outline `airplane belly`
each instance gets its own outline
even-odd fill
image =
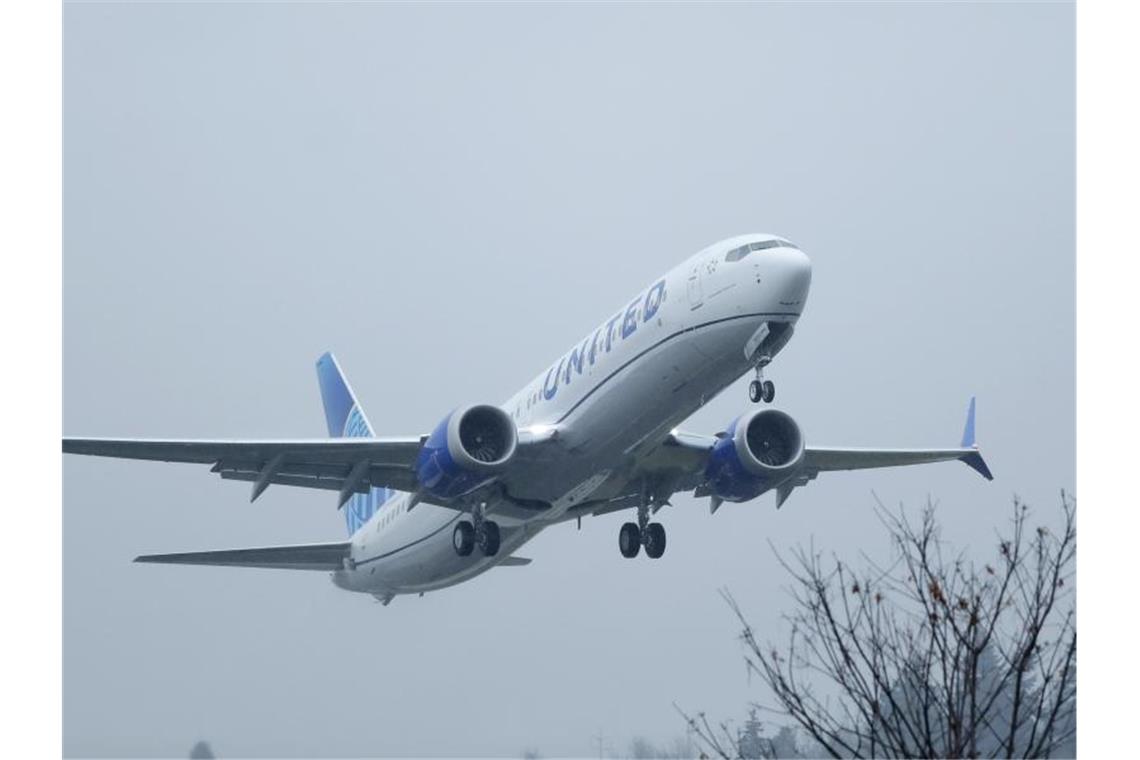
[[[472,578],[494,567],[542,529],[538,526],[512,528],[501,527],[501,543],[499,552],[493,557],[481,556],[477,550],[467,557],[461,557],[455,553],[452,542],[452,532],[456,522],[464,517],[462,513],[446,510],[454,517],[415,544],[402,547],[373,558],[363,556],[358,560],[354,570],[338,573],[337,585],[347,589],[380,595],[417,593],[444,588]]]

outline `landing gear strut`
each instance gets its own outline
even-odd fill
[[[655,560],[663,555],[666,544],[666,533],[663,525],[656,522],[650,522],[650,504],[652,500],[647,497],[638,508],[638,523],[628,522],[623,524],[619,532],[619,549],[622,555],[627,558],[633,558],[637,556],[641,546],[645,545],[646,555]]]
[[[770,403],[774,400],[775,392],[775,387],[773,381],[763,379],[763,368],[772,361],[770,356],[764,355],[759,358],[755,370],[756,374],[755,379],[750,382],[749,387],[749,394],[750,400],[754,403],[758,403],[762,401],[765,403]]]
[[[499,551],[501,539],[500,528],[496,522],[484,518],[485,504],[480,503],[472,511],[472,521],[462,520],[458,521],[453,531],[453,546],[458,556],[469,556],[477,545],[482,554],[486,556],[495,556]]]

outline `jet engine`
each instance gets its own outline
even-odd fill
[[[705,473],[708,492],[724,501],[741,502],[750,500],[794,476],[802,463],[804,455],[804,440],[799,426],[789,414],[775,409],[762,409],[742,415],[732,422],[713,447],[707,462]]]
[[[475,405],[455,410],[440,422],[421,447],[415,466],[417,481],[425,490],[440,498],[452,498],[464,495],[491,481],[505,469],[515,452],[517,445],[517,433],[515,424],[507,413],[498,407],[489,405]]]

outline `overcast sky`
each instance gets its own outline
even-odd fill
[[[68,435],[199,437],[323,436],[313,361],[334,349],[380,434],[420,434],[460,402],[500,402],[656,276],[707,244],[743,232],[773,232],[797,242],[814,261],[812,293],[794,339],[767,372],[811,444],[913,446],[957,444],[969,395],[978,395],[978,439],[997,478],[989,484],[961,464],[822,476],[776,512],[772,495],[708,515],[707,503],[679,494],[662,514],[670,547],[661,561],[625,561],[616,550],[620,514],[552,528],[523,549],[532,566],[492,570],[467,584],[387,606],[334,588],[323,573],[131,565],[135,554],[344,539],[333,494],[275,487],[250,506],[248,486],[220,481],[203,467],[68,457],[64,470],[64,750],[69,755],[183,756],[203,737],[223,756],[516,755],[529,746],[546,755],[595,755],[599,733],[616,753],[636,734],[664,741],[685,731],[670,703],[734,719],[764,693],[746,678],[733,618],[715,590],[732,589],[764,639],[783,639],[784,580],[770,549],[807,542],[849,558],[887,555],[873,494],[889,505],[938,499],[947,538],[989,552],[1016,492],[1052,521],[1062,488],[1074,488],[1074,13],[1071,4],[958,4],[623,6],[69,3],[65,11],[65,126],[64,427]],[[749,405],[743,378],[684,425],[714,433]]]

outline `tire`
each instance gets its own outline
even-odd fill
[[[497,523],[492,521],[484,521],[478,536],[478,542],[481,552],[486,556],[494,556],[499,552],[501,535],[499,527]]]
[[[758,380],[754,380],[749,383],[749,397],[752,403],[758,403],[762,400],[763,392],[762,384]]]
[[[764,403],[771,403],[775,397],[775,387],[773,381],[769,380],[763,382],[762,393]]]
[[[475,545],[475,532],[472,523],[461,519],[456,525],[453,531],[453,547],[457,555],[465,557],[471,554]]]
[[[637,524],[630,522],[622,524],[619,534],[619,549],[623,557],[630,558],[636,557],[640,550],[641,542],[640,530]]]
[[[650,523],[646,529],[646,540],[645,547],[647,556],[653,559],[661,558],[666,548],[666,533],[663,525],[659,523]]]

